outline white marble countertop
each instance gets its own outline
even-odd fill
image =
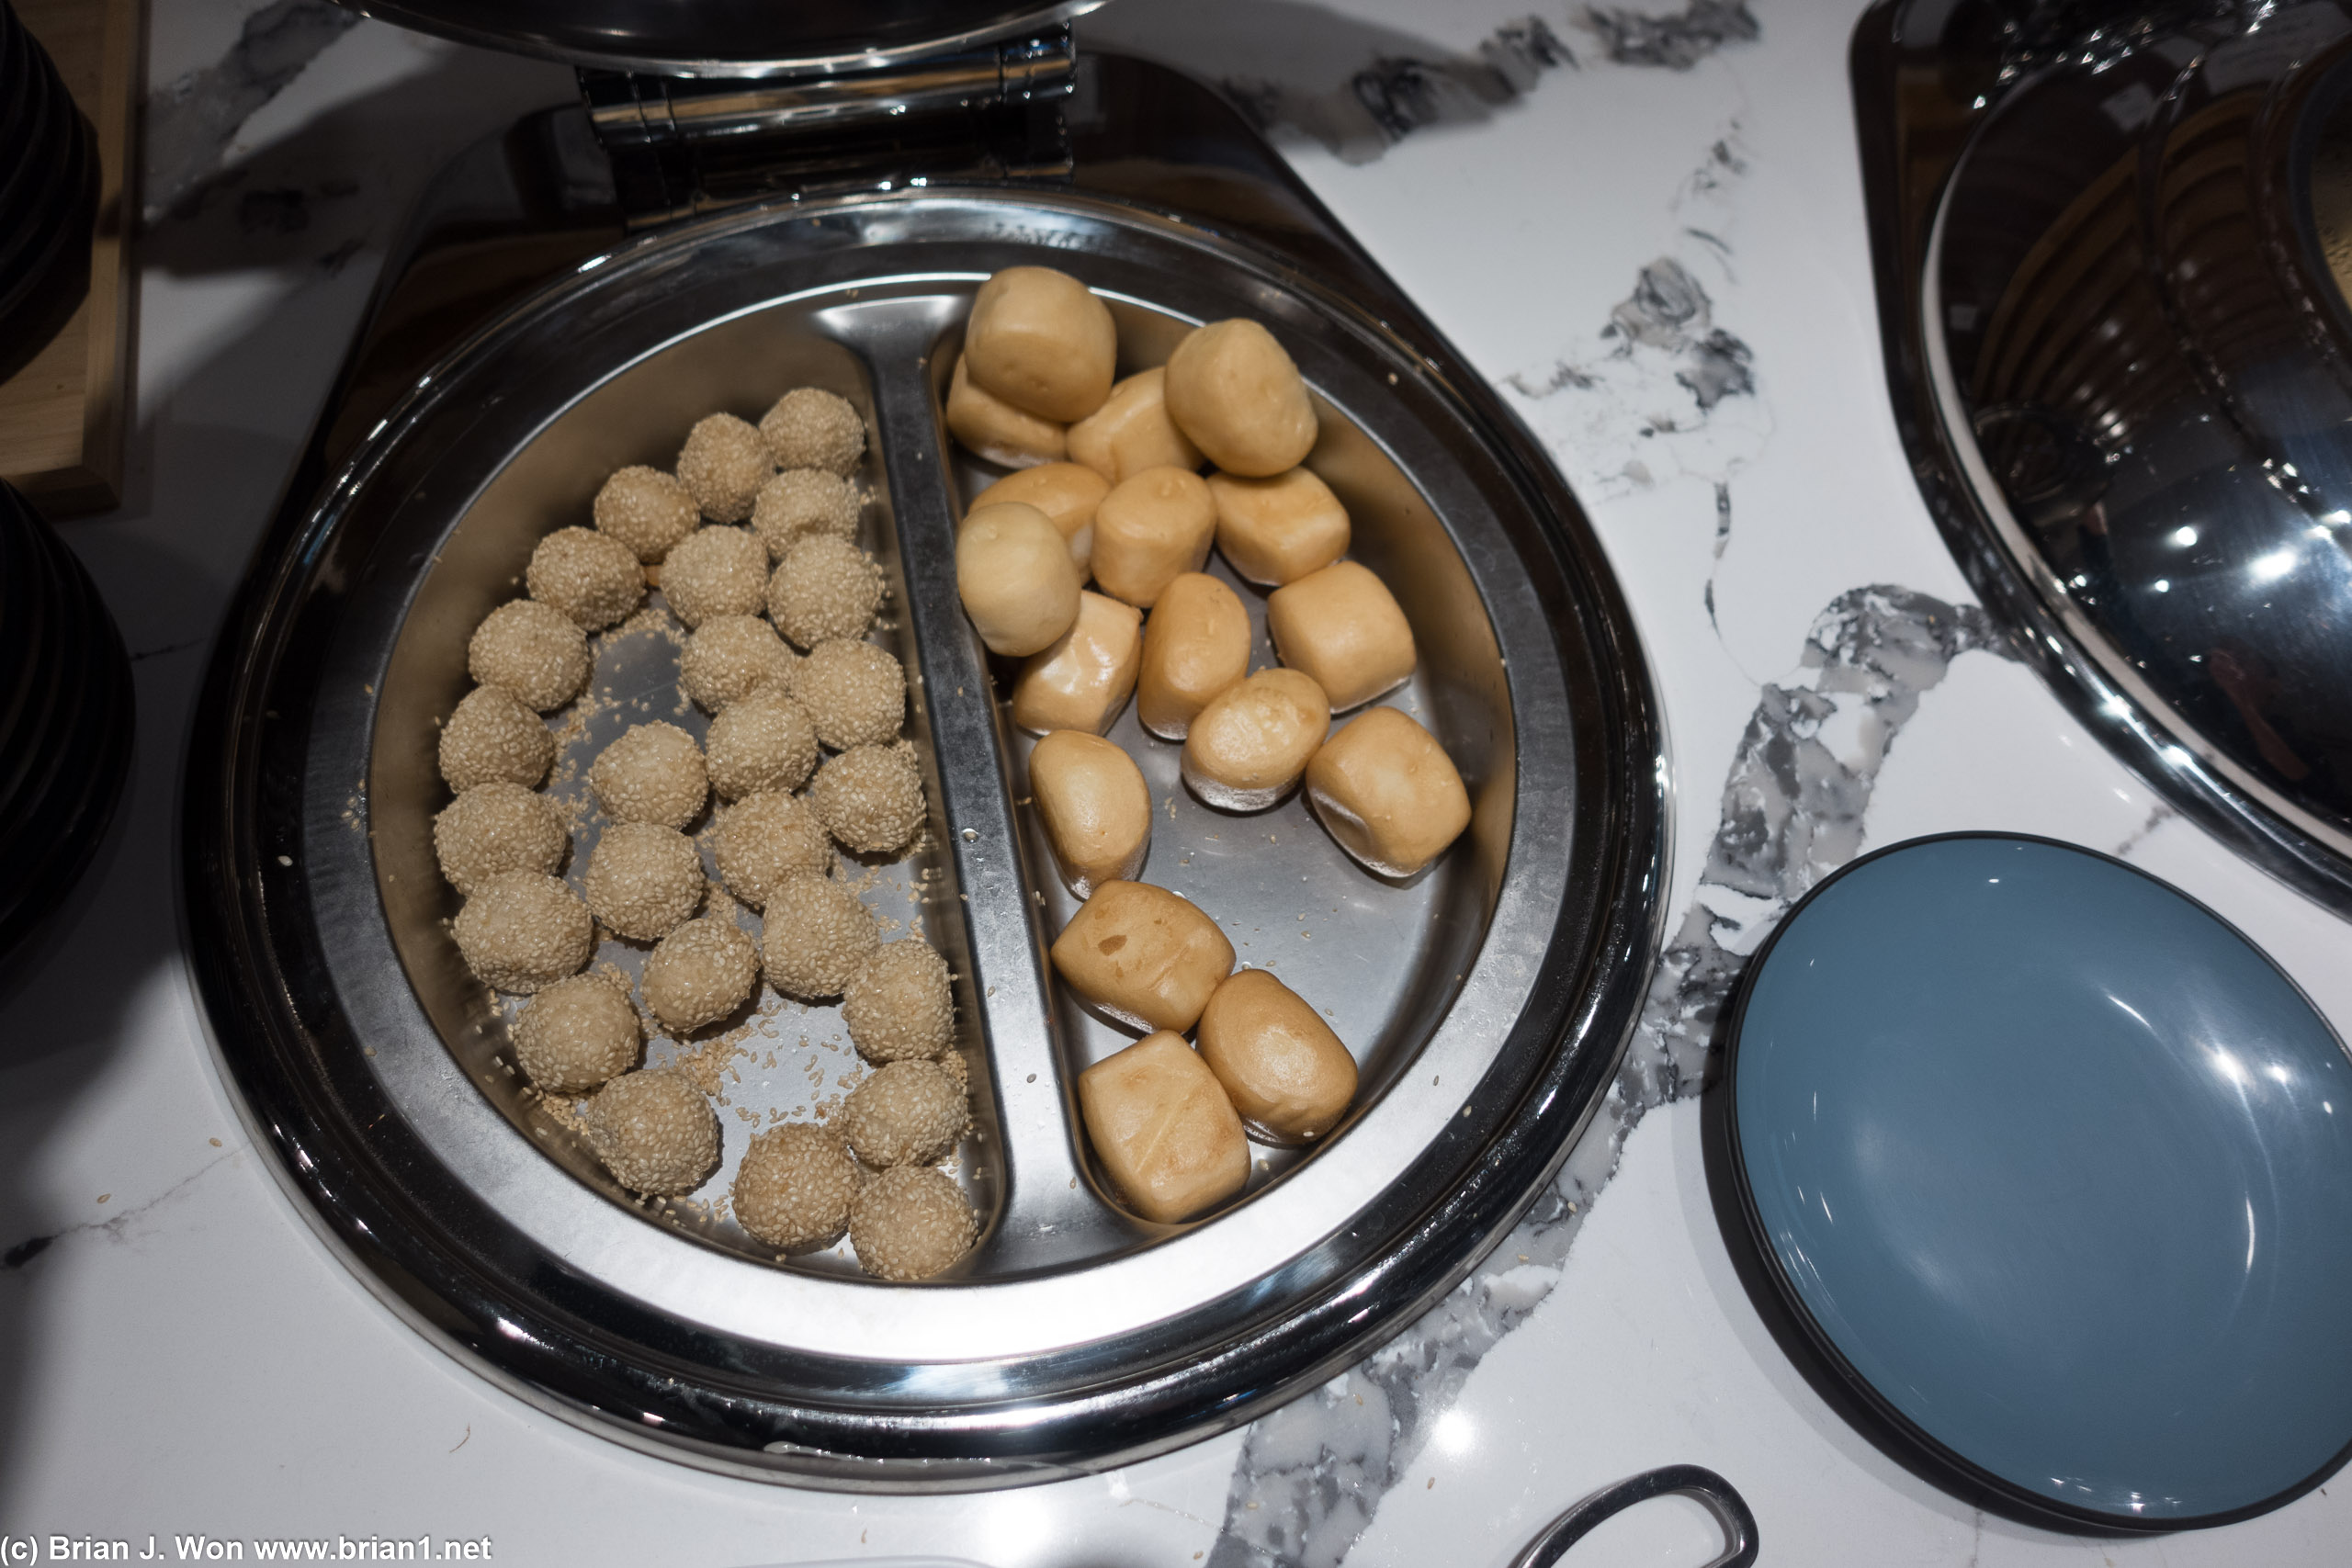
[[[2045,834],[2122,854],[2206,902],[2260,942],[2338,1023],[2352,1026],[2342,928],[2158,805],[1981,626],[1910,479],[1884,395],[1846,64],[1855,0],[1700,0],[1653,27],[1540,0],[1544,36],[1527,31],[1528,1],[1117,0],[1087,35],[1159,55],[1250,96],[1324,200],[1544,436],[1595,520],[1640,618],[1670,726],[1677,801],[1675,944],[1623,1077],[1538,1221],[1396,1347],[1251,1428],[1104,1477],[967,1498],[844,1497],[719,1479],[622,1450],[500,1393],[399,1323],[323,1249],[247,1143],[202,1040],[172,890],[177,772],[210,634],[321,403],[401,217],[435,167],[467,141],[572,90],[561,70],[415,39],[313,0],[154,0],[131,496],[122,511],[65,530],[101,583],[138,661],[138,760],[120,825],[70,910],[0,978],[0,1532],[119,1540],[175,1561],[175,1538],[304,1539],[487,1540],[502,1562],[745,1564],[944,1553],[998,1567],[1498,1564],[1568,1501],[1652,1464],[1697,1461],[1730,1476],[1755,1507],[1769,1562],[1814,1565],[2340,1562],[2352,1525],[2329,1486],[2254,1522],[2191,1535],[2110,1540],[2048,1534],[1977,1514],[1886,1460],[1818,1400],[1763,1328],[1725,1256],[1701,1164],[1692,1017],[1803,887],[1859,852],[1929,831],[1992,828]],[[1569,1557],[1573,1564],[1693,1564],[1711,1554],[1713,1529],[1695,1506],[1669,1500],[1624,1515]],[[1727,817],[1769,825],[1761,844],[1715,836]]]

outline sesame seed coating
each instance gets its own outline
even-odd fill
[[[758,428],[776,463],[785,468],[815,468],[846,476],[855,468],[864,451],[865,436],[863,422],[854,406],[838,395],[814,387],[787,391],[764,415]]]
[[[469,643],[469,670],[477,682],[507,690],[530,707],[544,713],[572,699],[586,682],[591,662],[584,634],[579,624],[562,611],[533,600],[516,600],[497,607],[477,628]]]
[[[827,638],[861,638],[871,625],[882,599],[883,579],[879,565],[852,542],[827,535],[804,535],[791,545],[767,584],[766,602],[769,615],[784,636],[804,650]]]
[[[724,800],[734,801],[761,791],[790,791],[806,782],[818,758],[818,739],[813,721],[797,700],[772,684],[732,703],[712,721],[706,738],[706,758],[710,783]]]
[[[684,923],[663,939],[648,958],[639,983],[640,995],[650,1011],[672,1035],[681,1037],[730,1014],[750,997],[758,978],[758,953],[752,939],[723,915],[708,915]]]
[[[755,427],[732,414],[716,413],[702,419],[691,429],[675,465],[676,474],[705,516],[718,523],[742,524],[751,516],[758,491],[775,470],[767,446]]]
[[[877,1062],[935,1057],[947,1048],[952,1036],[954,1014],[947,965],[939,953],[922,939],[910,936],[882,945],[859,969],[846,987],[841,1012],[853,1043],[864,1056]]]
[[[752,530],[764,541],[772,556],[780,558],[800,536],[810,533],[854,540],[858,527],[860,505],[856,486],[834,473],[813,468],[787,468],[766,482],[757,497],[752,519]]]
[[[600,805],[615,820],[649,822],[681,829],[701,811],[707,795],[707,774],[702,753],[691,736],[674,725],[658,721],[637,725],[604,750],[589,771],[589,781]]]
[[[882,649],[863,641],[831,639],[816,643],[795,673],[794,694],[812,718],[820,742],[834,750],[888,743],[898,738],[907,705],[907,682],[899,660]]]
[[[570,841],[561,816],[550,800],[520,784],[502,780],[480,784],[464,792],[434,819],[434,844],[443,874],[460,894],[469,897],[500,874],[516,869],[552,874],[560,869]]]
[[[674,829],[651,823],[618,822],[605,827],[590,858],[583,883],[588,908],[604,925],[618,936],[636,941],[658,941],[693,916],[702,900],[706,882],[701,859],[692,841]]]
[[[928,1278],[945,1269],[968,1250],[977,1235],[977,1219],[954,1180],[933,1167],[902,1166],[888,1169],[863,1190],[851,1207],[850,1237],[865,1272],[881,1279],[904,1281]]]
[[[451,789],[462,793],[486,783],[503,781],[533,788],[546,777],[557,750],[556,740],[539,716],[506,690],[484,685],[463,697],[442,729],[438,744],[439,767]]]
[[[809,795],[820,818],[837,841],[854,852],[889,853],[904,848],[922,825],[926,814],[921,780],[911,756],[901,747],[856,746],[830,760],[818,773]]]
[[[534,996],[517,1019],[512,1036],[517,1062],[532,1083],[547,1091],[569,1094],[583,1093],[630,1069],[638,1059],[640,1038],[639,1018],[623,985],[593,971],[560,980]]]
[[[699,510],[684,486],[673,475],[639,464],[616,470],[597,492],[593,510],[596,527],[628,547],[641,563],[661,562],[676,544],[700,525]]]
[[[678,1195],[692,1191],[708,1177],[719,1160],[719,1127],[717,1116],[703,1094],[682,1074],[665,1068],[630,1072],[610,1081],[588,1101],[582,1111],[589,1145],[621,1185],[648,1195]]]
[[[763,914],[763,964],[769,983],[780,993],[803,1001],[838,996],[880,944],[880,931],[871,910],[847,888],[822,876],[792,876],[771,891]]]
[[[545,874],[516,869],[494,877],[464,904],[453,925],[456,941],[471,971],[485,983],[501,991],[530,994],[580,970],[589,958],[594,940],[594,923],[585,906],[564,882]]]
[[[597,630],[619,622],[634,610],[645,593],[645,576],[634,552],[617,539],[587,528],[569,525],[546,536],[535,548],[526,570],[526,586],[532,598],[560,610],[586,630]]]
[[[798,660],[766,621],[754,615],[726,615],[708,617],[693,632],[680,659],[680,680],[695,703],[715,715],[757,688],[772,683],[788,690]]]
[[[763,908],[771,895],[793,876],[823,875],[831,858],[823,830],[805,800],[779,791],[763,791],[748,795],[724,811],[714,837],[715,856],[722,882],[734,896],[755,908]]]
[[[732,1190],[732,1212],[748,1233],[780,1251],[831,1245],[846,1231],[850,1208],[863,1179],[839,1133],[815,1123],[788,1123],[761,1134],[746,1147]]]
[[[904,1060],[886,1064],[851,1093],[843,1106],[840,1123],[856,1156],[869,1167],[930,1166],[944,1158],[969,1123],[969,1105],[964,1089],[944,1069],[926,1060]]]
[[[723,615],[756,615],[766,600],[767,561],[765,547],[753,536],[741,528],[713,525],[697,530],[673,548],[662,567],[659,585],[671,610],[688,629],[696,628],[707,619]]]

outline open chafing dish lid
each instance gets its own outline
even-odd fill
[[[2172,800],[2255,861],[2325,904],[2352,913],[2352,17],[2330,0],[2253,6],[2030,7],[2021,20],[1995,0],[1890,0],[1866,19],[1856,58],[1897,411],[1936,513],[1972,579],[2079,716]],[[1934,86],[1906,100],[1894,81]]]
[[[582,67],[663,75],[742,77],[818,74],[882,67],[967,48],[1067,21],[1101,5],[1102,0],[343,0],[351,8],[373,18],[477,45],[516,51]]]

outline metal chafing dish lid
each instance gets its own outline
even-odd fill
[[[2352,309],[2346,295],[2352,231],[2352,19],[2335,4],[2177,8],[2090,28],[2061,6],[2002,26],[1993,5],[1898,3],[1879,7],[1856,58],[1864,107],[1894,121],[1871,173],[1898,412],[1939,518],[1978,586],[2078,713],[2172,800],[2281,877],[2332,906],[2352,910]],[[1887,91],[1897,69],[1938,62],[1936,107]]]
[[[513,51],[584,67],[682,76],[757,76],[809,74],[882,67],[1063,23],[1098,6],[1102,0],[1066,0],[1042,5],[1030,0],[343,0],[350,8],[377,19],[477,45]]]

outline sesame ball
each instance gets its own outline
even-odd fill
[[[726,615],[708,617],[693,632],[680,659],[680,680],[695,703],[715,715],[757,688],[772,683],[788,689],[798,659],[766,621],[754,615]]]
[[[645,576],[634,552],[614,536],[571,525],[547,535],[534,550],[526,570],[526,585],[532,599],[557,608],[586,630],[597,630],[619,622],[634,610],[645,594]]]
[[[771,891],[764,911],[763,943],[764,968],[769,983],[782,994],[803,1001],[839,996],[880,944],[879,928],[870,909],[847,888],[822,876],[790,877]]]
[[[775,468],[757,428],[731,414],[715,413],[698,422],[690,431],[675,465],[675,472],[706,517],[719,523],[738,524],[751,517],[757,493]]]
[[[544,780],[557,750],[555,739],[539,716],[505,690],[483,685],[463,698],[442,728],[438,745],[439,768],[448,785],[461,794],[487,782],[503,781],[531,788]]]
[[[863,421],[854,407],[839,395],[816,388],[801,388],[786,393],[764,415],[758,429],[775,462],[782,468],[819,469],[844,476],[853,471],[864,453],[865,435]]]
[[[658,941],[693,916],[704,897],[705,879],[701,859],[693,842],[675,829],[645,822],[617,822],[605,829],[592,854],[583,883],[588,908],[604,925],[618,936],[636,941]]]
[[[564,882],[542,873],[516,869],[492,878],[464,904],[454,923],[454,936],[465,960],[478,977],[499,991],[533,993],[579,971],[587,961],[594,943],[594,923],[585,906]]]
[[[944,1270],[969,1249],[977,1235],[977,1219],[956,1182],[935,1168],[904,1165],[886,1171],[862,1190],[852,1205],[848,1233],[864,1271],[880,1279],[903,1281],[925,1279]]]
[[[792,876],[823,875],[831,858],[825,835],[805,800],[779,791],[764,791],[746,796],[722,814],[714,839],[715,858],[723,882],[733,895],[755,908],[763,908],[770,895]]]
[[[706,739],[707,765],[711,784],[724,800],[734,801],[761,791],[793,791],[807,781],[818,757],[818,740],[814,724],[799,702],[772,685],[734,702],[711,723]]]
[[[781,1251],[829,1246],[842,1235],[862,1178],[839,1133],[813,1123],[791,1123],[774,1128],[755,1137],[745,1149],[732,1189],[732,1210],[739,1223],[755,1238]]]
[[[640,1040],[639,1021],[624,985],[604,975],[590,972],[560,980],[534,996],[516,1021],[512,1037],[517,1062],[532,1083],[549,1093],[582,1094],[630,1069],[637,1060]]]
[[[639,562],[660,563],[673,547],[700,525],[699,510],[685,487],[673,475],[641,465],[623,468],[613,474],[597,493],[593,507],[596,527],[630,549]]]
[[[902,1060],[885,1065],[847,1097],[840,1124],[857,1157],[869,1167],[931,1166],[944,1158],[969,1123],[969,1106],[964,1089],[944,1070],[928,1060]]]
[[[605,811],[617,821],[649,822],[681,829],[702,810],[708,790],[705,761],[691,735],[673,724],[656,721],[637,725],[604,750],[589,771],[589,783]]]
[[[880,946],[850,980],[840,1012],[853,1043],[862,1055],[876,1062],[936,1057],[949,1045],[954,1016],[947,965],[936,951],[920,938],[910,936]]]
[[[863,853],[892,853],[905,847],[922,825],[926,814],[921,780],[910,754],[901,747],[866,746],[854,747],[830,761],[818,773],[809,795],[820,818],[837,841],[851,851]]]
[[[826,535],[804,535],[790,546],[767,585],[766,604],[771,618],[786,638],[804,649],[829,638],[860,638],[871,625],[882,598],[883,576],[877,563],[850,541]]]
[[[724,615],[756,615],[766,600],[767,550],[754,536],[741,528],[713,525],[699,529],[673,548],[662,567],[660,585],[668,606],[689,630],[699,626],[706,619]]]
[[[639,989],[646,1007],[668,1032],[681,1037],[730,1014],[750,997],[758,978],[758,953],[752,940],[724,915],[708,915],[684,923],[662,940],[645,964]]]
[[[462,793],[434,819],[434,845],[443,874],[460,894],[469,897],[498,874],[517,869],[552,874],[560,869],[570,840],[561,816],[550,800],[520,784],[502,780],[480,784]]]
[[[840,476],[819,468],[795,468],[779,472],[762,488],[752,516],[752,530],[763,540],[772,556],[780,558],[798,537],[808,533],[854,540],[858,529],[860,504],[855,486]]]
[[[869,642],[831,639],[818,643],[795,672],[794,696],[808,713],[823,745],[837,750],[891,742],[898,738],[906,707],[907,684],[903,669],[892,655]]]
[[[469,670],[477,682],[507,690],[530,707],[544,713],[573,698],[585,684],[591,666],[585,637],[579,624],[562,611],[533,600],[516,600],[497,607],[477,628],[469,643]]]
[[[693,1191],[712,1173],[719,1159],[719,1124],[709,1102],[689,1079],[674,1070],[649,1069],[628,1073],[610,1081],[587,1102],[582,1113],[589,1145],[621,1185],[646,1195],[678,1195]]]

